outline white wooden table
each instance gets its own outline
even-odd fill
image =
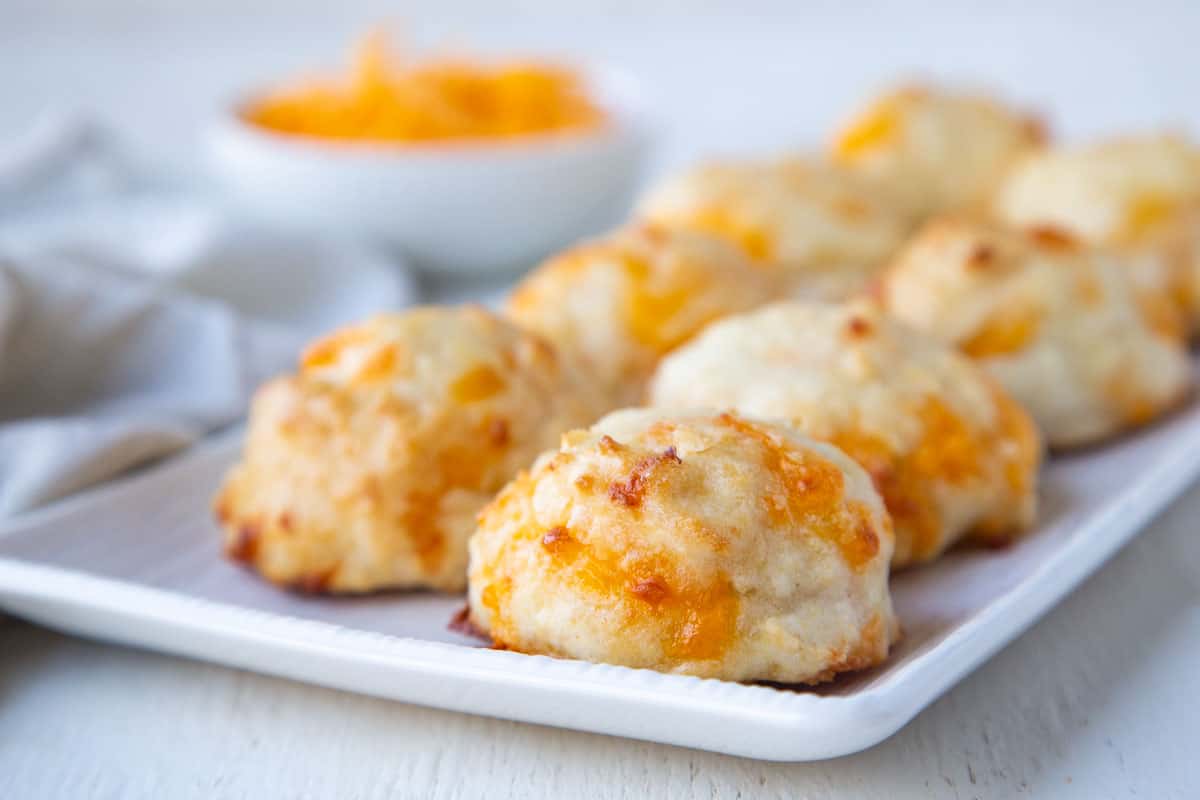
[[[856,756],[809,765],[780,765],[422,709],[64,637],[15,621],[0,621],[0,798],[169,797],[673,797],[1200,798],[1200,488],[1183,500],[1037,626],[884,744]],[[589,20],[536,17],[531,11],[554,9],[550,0],[527,0],[522,13],[456,0],[436,15],[424,4],[410,15],[423,38],[548,50],[621,62],[647,78],[666,124],[660,167],[719,151],[758,151],[820,140],[828,126],[874,85],[912,74],[931,73],[1000,87],[1016,98],[1054,109],[1059,128],[1076,135],[1177,122],[1200,130],[1199,4],[1178,0],[1153,8],[1059,0],[1016,15],[943,7],[900,10],[854,5],[840,13],[777,4],[770,20],[743,14],[716,19],[688,11],[628,17],[594,11],[620,4],[593,2]],[[0,137],[20,129],[41,109],[77,106],[108,120],[146,155],[195,164],[196,131],[218,102],[249,80],[322,60],[382,10],[372,0],[344,0],[335,20],[309,0],[274,6],[288,14],[248,20],[241,1],[163,2],[172,14],[159,16],[138,3],[10,0],[0,7]],[[400,1],[382,11],[396,18],[415,6]]]

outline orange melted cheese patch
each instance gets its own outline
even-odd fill
[[[461,374],[450,386],[451,397],[455,402],[463,404],[475,402],[489,398],[504,390],[506,383],[503,377],[492,367],[486,364],[481,364]]]
[[[384,380],[394,374],[399,361],[396,348],[392,346],[384,346],[369,356],[360,367],[354,378],[355,382],[366,383],[371,383]]]
[[[736,215],[725,209],[714,207],[709,207],[695,212],[689,220],[690,226],[699,231],[713,235],[728,241],[738,247],[748,256],[756,262],[770,261],[774,257],[775,247],[771,234],[762,228],[738,219]]]
[[[446,551],[445,536],[438,523],[439,505],[445,492],[435,492],[427,494],[414,493],[410,495],[401,515],[401,524],[413,539],[418,557],[425,570],[434,571],[441,567]]]
[[[661,353],[671,350],[688,338],[690,330],[673,330],[672,322],[703,287],[698,280],[694,280],[663,290],[657,290],[649,286],[652,271],[649,264],[632,256],[626,256],[621,260],[629,282],[629,289],[624,300],[623,315],[626,327],[637,342]]]
[[[895,141],[901,130],[900,114],[894,103],[885,101],[880,103],[847,128],[834,142],[834,157],[845,163],[851,162],[863,155],[885,147]]]
[[[1123,228],[1124,236],[1128,241],[1138,241],[1157,229],[1176,214],[1178,204],[1173,198],[1165,194],[1152,192],[1144,192],[1132,199],[1126,208]]]
[[[441,506],[447,494],[455,490],[478,491],[484,483],[487,463],[480,454],[465,445],[436,454],[428,474],[438,476],[438,480],[424,491],[410,491],[404,494],[398,514],[399,526],[413,540],[418,557],[425,569],[432,572],[440,568],[446,555],[446,536],[440,525],[442,513]],[[394,506],[394,500],[387,495],[396,490],[373,478],[363,488],[364,500],[380,510]],[[486,429],[479,437],[485,441]]]
[[[274,91],[244,111],[247,121],[270,130],[325,139],[402,143],[502,139],[528,135],[593,129],[604,123],[605,115],[590,98],[579,76],[564,68],[527,62],[487,64],[461,59],[447,59],[420,64],[401,64],[391,55],[386,37],[378,33],[368,36],[360,46],[351,74],[343,79],[310,81]]]
[[[791,450],[769,433],[746,421],[730,414],[723,414],[719,419],[721,423],[733,428],[755,440],[762,447],[764,464],[775,480],[775,485],[764,495],[762,500],[773,523],[808,530],[832,543],[838,550],[844,561],[854,569],[864,568],[878,553],[879,539],[863,509],[856,510],[852,516],[837,514],[835,510],[844,497],[844,477],[836,465],[813,454]]]
[[[697,297],[711,298],[713,276],[709,269],[677,250],[658,227],[643,224],[640,238],[631,242],[616,238],[583,245],[555,258],[531,278],[519,285],[508,302],[515,312],[537,314],[537,310],[551,302],[546,289],[560,279],[587,270],[619,272],[623,277],[614,315],[631,341],[658,355],[666,354],[687,340],[698,330],[723,315],[724,310],[712,302],[692,303]]]
[[[637,602],[629,608],[624,625],[655,628],[665,657],[677,661],[715,660],[722,658],[735,639],[739,602],[732,584],[723,574],[704,580],[687,574],[672,560],[663,554],[623,553],[604,552],[581,542],[564,527],[549,528],[541,537],[540,544],[547,555],[555,561],[559,575],[569,584],[623,606],[629,599]]]
[[[697,322],[681,327],[671,325],[687,307],[690,300],[706,289],[702,269],[683,264],[678,274],[684,279],[664,288],[651,285],[656,271],[653,264],[645,258],[602,242],[577,248],[552,261],[552,270],[568,275],[593,267],[615,262],[619,264],[627,281],[619,313],[625,328],[636,342],[659,353],[665,353],[682,343],[698,326]],[[509,299],[513,310],[524,312],[534,310],[545,302],[541,281],[536,279],[523,282]],[[713,320],[698,320],[699,327]],[[652,244],[661,244],[648,236]]]
[[[899,458],[882,438],[857,431],[844,431],[830,438],[831,443],[840,448],[868,472],[894,521],[896,534],[911,541],[912,556],[922,558],[935,552],[940,544],[943,524],[927,478],[918,471],[907,459]]]
[[[923,429],[922,439],[909,453],[898,454],[880,437],[853,430],[842,431],[829,439],[864,468],[872,478],[894,522],[897,540],[909,542],[912,558],[919,561],[935,554],[942,546],[944,524],[938,512],[933,487],[939,480],[960,486],[982,477],[980,471],[985,455],[995,452],[1010,452],[1003,466],[1006,483],[1015,495],[1023,495],[1035,475],[1039,449],[1035,432],[1022,410],[996,389],[994,395],[998,416],[995,427],[985,431],[975,431],[937,398],[929,398],[916,410]],[[991,524],[985,519],[980,525],[986,531]]]
[[[1020,352],[1032,343],[1038,335],[1043,315],[1041,310],[1033,303],[1019,306],[1006,308],[989,318],[967,339],[960,344],[960,349],[969,356],[976,358],[983,358],[1009,355]]]
[[[924,475],[940,477],[954,484],[962,484],[979,477],[983,456],[991,442],[989,435],[979,436],[939,399],[931,397],[922,404],[918,412],[925,434],[911,456],[913,467]]]
[[[1066,252],[1078,250],[1081,245],[1077,237],[1069,231],[1057,226],[1043,224],[1027,227],[1024,232],[1029,241],[1039,248],[1051,251]]]
[[[1135,300],[1139,314],[1148,328],[1158,337],[1169,341],[1178,342],[1184,341],[1186,334],[1186,324],[1181,309],[1181,304],[1168,292],[1146,289],[1142,288],[1135,292]]]
[[[480,603],[488,610],[491,623],[491,635],[494,647],[504,649],[516,640],[506,602],[511,592],[512,581],[508,576],[502,577],[489,576],[485,581],[480,596]]]
[[[372,342],[372,333],[363,326],[357,326],[337,331],[315,342],[306,349],[301,358],[301,366],[306,369],[317,369],[333,365],[339,360],[346,349],[356,345]]]
[[[1000,441],[1015,445],[1005,465],[1006,483],[1015,496],[1024,496],[1031,488],[1036,476],[1041,453],[1041,444],[1034,425],[1025,410],[998,386],[992,385],[991,393],[998,413],[996,438]]]

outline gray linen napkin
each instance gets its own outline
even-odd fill
[[[303,337],[285,327],[241,318],[222,303],[179,294],[167,286],[47,256],[17,262],[0,256],[0,517],[29,509],[113,476],[133,466],[168,454],[241,417],[255,385],[291,366]]]
[[[37,121],[23,138],[0,145],[0,518],[41,505],[173,452],[244,415],[251,392],[260,381],[291,368],[303,342],[340,324],[413,302],[416,288],[402,264],[362,243],[292,231],[267,230],[233,219],[206,187],[137,161],[114,135],[76,114],[51,114]]]

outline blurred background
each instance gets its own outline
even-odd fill
[[[0,137],[15,134],[46,109],[70,109],[97,116],[119,130],[146,158],[165,159],[178,168],[195,168],[197,136],[216,108],[248,86],[342,64],[349,45],[380,21],[396,26],[414,46],[447,45],[482,51],[546,53],[619,64],[639,75],[652,95],[663,133],[653,166],[654,172],[691,161],[701,154],[756,152],[821,142],[835,123],[884,83],[925,76],[996,89],[1013,102],[1042,109],[1066,139],[1130,128],[1171,127],[1195,131],[1200,123],[1199,3],[1183,0],[1136,4],[1061,0],[1039,3],[920,3],[645,0],[639,2],[527,0],[505,3],[476,0],[403,1],[347,0],[3,0],[0,9]]]

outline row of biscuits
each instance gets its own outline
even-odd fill
[[[887,588],[891,570],[931,561],[960,540],[1003,544],[1030,528],[1036,517],[1037,478],[1044,448],[1094,443],[1162,415],[1191,391],[1186,339],[1200,318],[1200,155],[1182,140],[1160,137],[1057,150],[1034,119],[980,97],[906,88],[883,97],[839,134],[828,156],[708,165],[664,182],[646,194],[631,224],[549,259],[516,287],[500,316],[475,308],[425,308],[377,318],[335,333],[310,347],[297,373],[269,383],[255,397],[243,458],[230,472],[215,502],[227,553],[282,586],[333,593],[421,587],[468,592],[470,622],[501,648],[734,680],[816,682],[883,661],[899,632]]]

